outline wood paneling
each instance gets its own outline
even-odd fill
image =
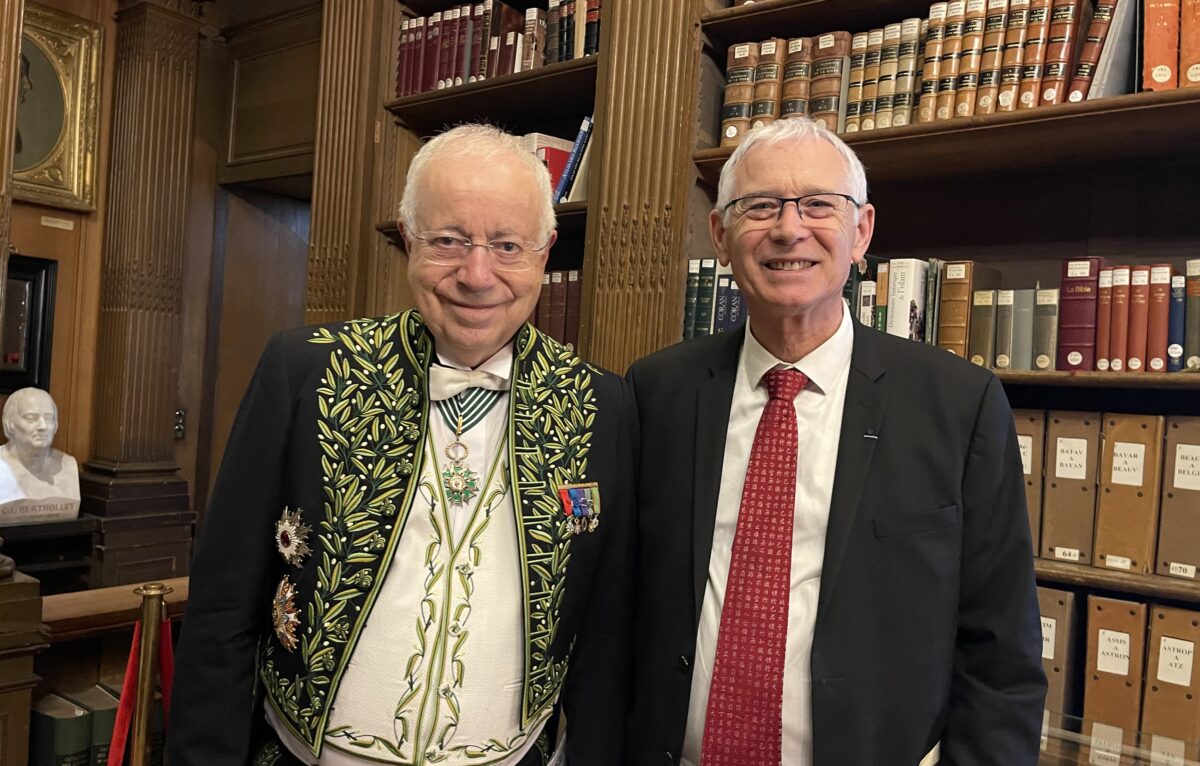
[[[0,285],[7,271],[12,193],[13,156],[15,144],[15,121],[19,74],[19,57],[23,11],[23,0],[0,0]],[[0,314],[3,310],[3,294],[0,290]]]
[[[312,207],[312,232],[309,250],[305,306],[305,323],[346,320],[365,311],[366,285],[371,265],[365,256],[368,241],[378,238],[371,214],[372,167],[376,157],[379,93],[378,51],[383,4],[369,0],[344,0],[323,5],[320,77]]]
[[[277,330],[300,325],[304,319],[304,279],[309,239],[309,211],[306,203],[249,190],[228,190],[221,193],[218,209],[218,270],[214,278],[219,280],[221,293],[215,363],[215,378],[209,475],[215,478],[237,409],[268,338]]]

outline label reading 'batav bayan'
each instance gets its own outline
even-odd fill
[[[1055,478],[1063,479],[1085,480],[1087,476],[1087,468],[1088,446],[1086,439],[1063,437],[1058,437],[1056,445]]]

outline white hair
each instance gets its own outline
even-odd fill
[[[498,157],[506,155],[517,158],[527,166],[538,189],[538,197],[542,202],[537,215],[541,238],[538,244],[547,239],[556,226],[549,172],[544,164],[523,147],[519,138],[494,126],[485,124],[462,124],[442,133],[423,145],[413,158],[407,172],[404,194],[399,209],[399,218],[407,230],[415,232],[419,205],[418,192],[427,164],[444,155],[468,156],[478,161],[480,167],[484,168]]]
[[[821,139],[832,145],[844,159],[849,177],[849,193],[860,206],[867,201],[867,181],[864,167],[854,151],[837,135],[809,118],[801,116],[777,120],[749,131],[724,165],[720,175],[716,209],[725,218],[724,208],[735,197],[734,180],[737,168],[749,150],[757,144],[772,144],[805,139]]]

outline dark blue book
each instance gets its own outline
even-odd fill
[[[741,326],[746,320],[747,312],[742,294],[735,280],[732,280],[730,286],[729,315],[729,331],[734,330]]]
[[[697,298],[700,280],[700,259],[690,259],[688,263],[688,270],[685,289],[684,319],[683,336],[685,340],[694,337],[695,333]]]
[[[575,176],[592,131],[593,118],[589,116],[583,119],[563,172],[555,189],[553,200],[556,205],[563,200],[573,184]]]
[[[729,267],[717,265],[716,289],[714,303],[713,334],[725,333],[729,328],[729,313],[730,285],[732,281],[732,273]]]
[[[1168,334],[1168,349],[1167,372],[1181,372],[1184,367],[1184,360],[1183,356],[1185,332],[1185,293],[1186,277],[1182,275],[1172,275],[1169,305]]]

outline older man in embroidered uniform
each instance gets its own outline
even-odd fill
[[[188,613],[183,627],[170,729],[172,764],[504,764],[616,764],[622,734],[629,607],[633,405],[621,379],[581,362],[571,351],[527,325],[556,232],[547,171],[515,138],[491,127],[464,125],[431,140],[412,161],[400,214],[417,312],[280,333],[270,342],[237,417],[194,562]],[[564,741],[555,735],[560,702],[570,723]]]

